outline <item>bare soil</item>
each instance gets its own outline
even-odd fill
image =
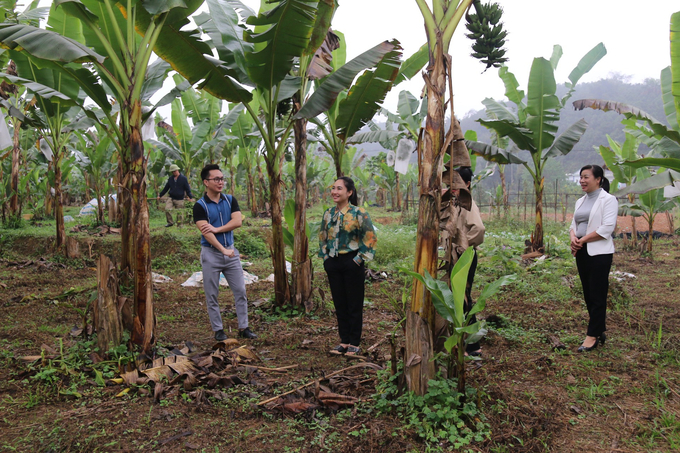
[[[280,406],[259,408],[255,403],[357,363],[326,354],[337,342],[337,329],[330,302],[317,299],[317,310],[308,317],[278,316],[267,304],[251,308],[250,322],[259,339],[244,341],[261,359],[250,364],[272,368],[298,365],[283,372],[258,371],[238,364],[230,369],[244,384],[221,389],[228,397],[225,401],[166,393],[155,402],[153,388],[113,384],[98,388],[93,377],[79,388],[82,397],[66,394],[67,378],[56,389],[35,375],[40,368],[31,369],[17,358],[65,349],[79,341],[68,333],[82,320],[70,305],[83,308],[96,281],[92,262],[87,258],[59,264],[34,264],[18,269],[16,254],[0,262],[0,364],[0,446],[8,451],[161,451],[280,452],[284,451],[393,452],[425,451],[425,445],[412,432],[400,430],[405,421],[371,410],[377,375],[372,369],[354,368],[320,384],[331,392],[361,400],[345,410],[319,403],[316,385],[287,397],[286,403],[305,402],[313,405],[297,414]],[[680,312],[680,256],[677,241],[657,241],[653,260],[628,250],[615,254],[614,269],[635,274],[636,278],[612,283],[606,345],[585,355],[574,352],[584,337],[587,318],[575,272],[562,282],[566,297],[542,292],[540,274],[528,289],[508,289],[482,313],[482,317],[500,316],[505,327],[491,331],[483,345],[483,360],[469,364],[468,384],[480,390],[479,402],[491,426],[492,438],[470,448],[482,452],[601,452],[675,451],[680,434]],[[210,350],[214,344],[200,288],[181,288],[180,284],[189,276],[171,272],[172,283],[155,285],[158,343],[164,350],[184,347],[190,340],[196,351]],[[382,289],[396,297],[401,294],[401,280],[393,278],[386,282],[367,283],[363,350],[378,343],[367,361],[389,369],[390,344],[382,342],[397,320]],[[220,297],[226,309],[224,316],[231,337],[235,337],[237,323],[232,313],[232,293],[223,288]],[[261,281],[247,287],[251,303],[272,296],[272,283]],[[544,338],[556,334],[567,346],[567,351],[553,352]],[[266,262],[247,269],[262,278],[270,273]],[[324,273],[315,273],[315,284],[329,297]],[[75,295],[59,297],[72,286]],[[116,396],[129,387],[128,394]]]

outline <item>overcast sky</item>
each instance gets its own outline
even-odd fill
[[[569,1],[543,0],[499,0],[504,10],[503,20],[509,33],[506,43],[508,61],[507,65],[516,76],[521,88],[526,88],[530,66],[534,57],[550,57],[554,44],[561,44],[564,53],[556,72],[556,82],[562,84],[583,55],[600,42],[604,42],[608,53],[579,83],[598,80],[615,73],[631,76],[631,82],[640,82],[647,78],[659,78],[660,70],[670,64],[669,49],[669,25],[671,13],[680,11],[680,0],[650,0],[644,3],[630,0],[573,0]],[[333,21],[333,27],[346,35],[348,60],[384,40],[396,38],[402,43],[405,58],[415,52],[426,40],[422,16],[414,0],[339,0],[340,6]],[[464,20],[456,31],[450,51],[453,57],[455,109],[459,116],[471,110],[483,108],[481,102],[485,97],[504,98],[504,87],[497,74],[497,69],[492,68],[482,74],[484,64],[469,56],[471,41],[464,36],[465,31]],[[406,89],[418,96],[423,86],[422,77],[418,75],[408,82],[400,85],[388,95],[385,106],[394,112],[399,91]],[[260,4],[259,0],[242,0],[257,11]]]

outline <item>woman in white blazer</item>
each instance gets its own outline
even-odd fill
[[[570,227],[571,250],[576,259],[576,263],[583,289],[584,297],[590,318],[586,338],[577,351],[586,352],[593,350],[600,344],[604,344],[606,339],[606,309],[608,289],[608,280],[614,253],[613,235],[618,215],[618,200],[608,193],[609,183],[601,167],[596,165],[587,165],[580,170],[580,183],[585,195],[576,202],[574,216]]]

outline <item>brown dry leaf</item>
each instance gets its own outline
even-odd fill
[[[42,344],[41,346],[41,350],[46,352],[51,355],[56,355],[57,353],[57,351],[53,348],[45,344]]]
[[[166,365],[174,371],[179,374],[198,371],[195,366],[194,363],[189,360],[188,357],[182,356],[175,356],[171,357],[168,357],[166,361]],[[174,362],[169,359],[174,359]]]
[[[219,342],[215,344],[212,348],[214,350],[223,350],[228,351],[233,349],[239,346],[239,344],[238,340],[232,338],[228,338],[228,339]]]
[[[137,369],[134,369],[130,371],[120,375],[124,382],[129,385],[137,383],[137,382],[139,378],[139,374]]]
[[[284,412],[295,413],[299,413],[307,411],[313,409],[317,409],[321,406],[316,405],[316,404],[298,401],[299,402],[287,403],[282,406]]]
[[[103,360],[99,354],[95,352],[93,352],[89,354],[89,356],[90,360],[95,364],[102,362]]]
[[[7,285],[1,282],[0,283],[0,287],[3,287],[1,288],[6,289],[7,287]]]
[[[321,403],[325,405],[330,407],[349,406],[353,405],[359,401],[359,399],[354,397],[337,394],[335,393],[319,392],[318,398]]]
[[[255,352],[245,346],[242,346],[229,352],[236,353],[240,357],[246,359],[259,361],[259,358]]]
[[[82,334],[83,330],[82,327],[74,326],[69,333],[71,336],[76,337]]]
[[[23,356],[18,359],[28,364],[42,359],[42,356],[38,355],[37,356],[33,355],[35,356]],[[47,355],[46,358],[48,358]]]
[[[211,355],[206,355],[208,356],[198,357],[193,357],[192,359],[197,366],[203,368],[211,368],[213,365],[213,356]]]
[[[165,388],[164,384],[161,383],[157,381],[154,390],[154,401],[156,402],[160,401],[160,399]]]
[[[173,373],[172,369],[168,366],[164,366],[156,367],[140,371],[145,375],[151,380],[155,382],[160,382],[164,376],[168,380],[172,379]]]

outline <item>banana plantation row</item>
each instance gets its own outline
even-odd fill
[[[5,21],[0,24],[0,44],[3,49],[0,97],[8,128],[0,137],[0,198],[5,224],[17,222],[24,207],[55,216],[57,248],[64,246],[63,191],[101,200],[117,194],[122,250],[119,270],[124,284],[134,287],[135,326],[131,340],[150,354],[156,341],[152,291],[148,199],[156,197],[166,178],[169,164],[177,165],[197,189],[196,171],[207,163],[219,163],[225,171],[228,191],[245,194],[253,216],[268,210],[272,220],[272,258],[276,304],[311,304],[311,260],[306,215],[308,201],[317,202],[333,179],[347,173],[358,181],[362,203],[389,196],[395,209],[418,198],[418,226],[414,273],[435,275],[442,267],[449,276],[457,259],[454,243],[448,244],[443,267],[439,264],[440,215],[449,216],[458,204],[469,210],[471,194],[454,168],[472,166],[471,152],[502,166],[521,163],[533,177],[536,196],[536,221],[530,248],[543,250],[542,203],[544,165],[550,158],[570,152],[588,127],[582,119],[558,136],[556,123],[579,81],[607,52],[601,43],[588,52],[569,76],[567,96],[558,99],[554,74],[563,50],[557,45],[551,57],[534,59],[525,93],[505,63],[501,9],[495,4],[469,0],[416,0],[425,21],[425,43],[414,55],[404,56],[398,40],[379,42],[350,61],[345,60],[345,35],[330,28],[337,3],[333,0],[280,0],[262,3],[257,13],[238,1],[207,0],[118,2],[111,0],[55,0],[49,8],[39,8],[37,1],[21,12],[4,8]],[[474,56],[488,67],[497,67],[512,106],[486,98],[488,119],[480,122],[494,132],[494,144],[482,144],[463,132],[453,110],[449,47],[455,31],[464,16]],[[423,394],[434,371],[432,336],[435,312],[427,286],[416,278],[406,321],[406,357],[419,357],[406,371],[410,389]],[[680,146],[677,117],[666,111],[672,127],[661,130],[659,123],[633,108],[582,99],[576,108],[615,109],[626,116],[631,136],[657,149],[662,160]],[[422,72],[425,88],[422,102],[410,93],[401,91],[396,114],[379,108],[389,90]],[[661,77],[668,108],[680,109],[680,60]],[[395,153],[396,159],[368,158],[351,145],[375,141]],[[616,149],[603,155],[610,168],[631,168],[618,164],[630,159],[631,144]],[[294,215],[284,236],[283,213],[284,187]],[[653,176],[643,165],[660,165],[645,158],[639,165],[655,183],[677,176],[670,172]],[[292,245],[292,278],[286,276],[284,237]],[[387,120],[383,128],[372,121],[378,112]],[[160,92],[172,72],[172,90]],[[158,112],[170,108],[170,125]],[[417,156],[417,167],[407,165],[413,153]],[[460,197],[451,197],[451,189],[460,190]],[[393,160],[405,166],[395,171]],[[101,201],[98,216],[104,221]]]

